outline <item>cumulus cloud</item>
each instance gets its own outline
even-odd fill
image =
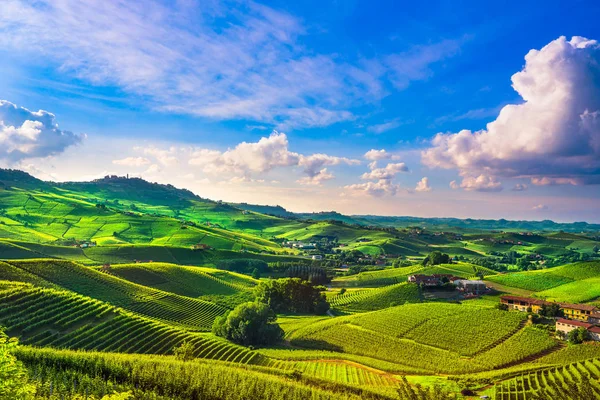
[[[126,157],[126,158],[115,160],[113,160],[113,164],[119,165],[123,166],[136,167],[146,166],[151,164],[151,161],[144,157]]]
[[[332,166],[341,164],[352,165],[360,164],[359,160],[350,159],[345,157],[341,157],[331,156],[326,154],[317,153],[308,156],[299,155],[298,165],[304,168],[304,172],[310,177],[314,177],[324,172],[323,171],[322,167],[327,166]]]
[[[364,173],[361,177],[361,179],[368,180],[390,180],[394,178],[398,173],[403,172],[408,172],[408,168],[405,163],[388,163],[385,167],[381,168],[375,168],[368,172]],[[372,164],[370,165],[373,167],[376,165]]]
[[[453,180],[450,185],[452,189],[461,188],[468,191],[491,192],[497,192],[503,190],[502,182],[497,181],[495,177],[484,175],[483,174],[476,177],[468,176],[464,177],[459,185]]]
[[[385,195],[395,196],[400,188],[400,186],[391,182],[392,180],[382,179],[375,182],[370,182],[348,185],[344,186],[344,188],[350,191],[357,192],[362,194],[366,194],[375,197],[381,197]]]
[[[532,210],[537,211],[545,211],[549,209],[549,207],[547,205],[543,204],[539,204],[532,207]]]
[[[512,189],[512,191],[524,191],[528,189],[528,185],[519,183],[517,185],[516,183]]]
[[[394,160],[398,160],[400,157],[387,151],[384,149],[376,150],[378,149],[371,149],[364,154],[364,158],[371,161],[376,161],[388,159]]]
[[[415,188],[415,191],[418,192],[428,192],[432,190],[433,189],[429,186],[429,182],[427,177],[423,177],[417,184]]]
[[[361,183],[343,186],[345,190],[361,194],[365,194],[376,197],[380,197],[386,195],[395,196],[400,188],[400,185],[393,183],[393,180],[397,174],[409,171],[405,163],[388,163],[384,168],[377,168],[376,163],[378,162],[374,161],[368,165],[370,170],[361,175],[361,179],[365,180],[369,180],[372,182]]]
[[[81,142],[82,136],[60,129],[55,119],[55,115],[46,111],[41,110],[34,112],[4,100],[0,100],[0,158],[12,163],[31,158],[41,158],[60,154],[68,148]]]
[[[322,168],[318,173],[301,178],[297,182],[304,185],[315,185],[319,186],[323,184],[323,182],[333,179],[335,176],[327,171],[327,168]]]
[[[439,133],[432,141],[432,147],[422,152],[422,161],[426,166],[450,169],[457,169],[465,179],[460,186],[466,189],[481,187],[487,190],[497,190],[501,185],[496,181],[490,180],[498,177],[519,178],[529,178],[534,185],[566,184],[580,185],[600,183],[600,47],[596,41],[578,37],[568,40],[564,37],[560,37],[539,50],[532,50],[526,55],[524,69],[512,76],[513,88],[523,97],[523,103],[508,105],[502,108],[497,118],[483,130],[475,132],[467,130],[449,134]],[[483,175],[494,178],[481,179]]]
[[[167,148],[162,148],[155,145],[134,147],[134,151],[141,153],[144,157],[131,156],[121,160],[114,161],[115,164],[132,166],[137,165],[148,165],[154,163],[166,167],[170,167],[178,165],[198,167],[203,173],[220,177],[227,176],[230,183],[257,182],[259,177],[277,168],[294,167],[300,167],[305,176],[297,181],[302,184],[319,185],[326,181],[333,179],[334,175],[326,168],[330,166],[360,164],[359,160],[319,153],[305,155],[290,150],[287,134],[274,131],[269,136],[263,137],[255,142],[242,142],[224,151],[193,146],[183,147],[171,146]]]

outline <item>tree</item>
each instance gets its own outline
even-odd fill
[[[241,304],[228,314],[217,318],[213,325],[213,333],[236,343],[244,345],[270,345],[278,342],[283,338],[284,332],[276,322],[276,316],[272,309],[266,304],[255,302],[251,302]]]
[[[189,361],[195,358],[194,355],[195,350],[195,346],[189,341],[185,340],[178,346],[173,349],[173,352],[176,358],[181,361]]]
[[[261,278],[260,277],[260,272],[257,268],[254,268],[253,272],[252,270],[252,278],[257,279]]]
[[[570,343],[576,344],[580,344],[589,339],[589,333],[585,328],[581,327],[571,331],[567,334],[567,338]]]
[[[433,251],[426,257],[425,258],[422,263],[424,266],[446,264],[451,262],[450,257],[448,254],[441,253],[440,251]]]
[[[299,278],[285,278],[283,279],[273,280],[259,283],[255,290],[257,301],[266,304],[277,313],[312,313],[320,315],[325,314],[329,308],[329,304],[322,292],[326,289],[322,286],[314,286],[308,281],[304,281]]]
[[[547,317],[562,317],[564,314],[562,310],[561,309],[560,304],[556,303],[552,303],[550,304],[542,304],[539,314],[542,316]]]
[[[13,352],[17,347],[18,343],[16,339],[9,339],[0,329],[0,399],[27,399],[32,395],[34,388],[28,384],[28,377],[27,372],[23,365],[14,357]]]

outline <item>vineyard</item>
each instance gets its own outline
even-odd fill
[[[493,393],[495,400],[526,400],[534,397],[535,394],[543,393],[555,398],[562,398],[564,389],[569,388],[567,391],[574,395],[574,389],[579,385],[587,383],[589,386],[588,398],[600,398],[600,359],[595,358],[579,362],[523,374],[494,386]]]
[[[55,260],[32,260],[28,261],[11,261],[10,264],[24,272],[24,281],[28,281],[27,277],[34,276],[50,282],[54,285],[62,287],[83,295],[89,296],[149,317],[173,322],[199,330],[210,330],[212,323],[216,317],[223,314],[226,309],[213,303],[162,291],[133,283],[93,269],[81,266],[72,262]]]
[[[173,348],[184,341],[189,341],[194,344],[196,357],[222,360],[240,363],[261,363],[261,356],[242,347],[202,334],[189,332],[157,321],[135,315],[97,300],[63,291],[17,286],[0,292],[0,325],[6,327],[8,333],[21,339],[22,343],[30,345],[85,350],[110,351],[126,353],[171,354]]]
[[[370,289],[354,291],[349,291],[343,294],[337,294],[328,298],[332,307],[354,312],[371,311],[394,306],[406,303],[412,303],[422,301],[422,296],[420,290],[417,285],[406,283],[401,283],[393,285],[386,286],[376,289]]]

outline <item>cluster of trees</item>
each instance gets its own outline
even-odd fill
[[[282,340],[284,333],[277,323],[276,313],[305,313],[324,314],[330,308],[322,292],[326,289],[321,286],[315,286],[311,282],[297,278],[285,278],[260,282],[256,289],[256,300],[238,305],[235,309],[228,314],[217,318],[213,325],[213,333],[234,342],[245,346],[274,344]]]
[[[331,282],[331,278],[327,274],[326,270],[324,268],[311,266],[301,265],[297,265],[290,267],[287,271],[287,276],[291,278],[299,278],[305,281],[308,281],[315,285],[325,285]]]
[[[213,333],[236,343],[247,346],[252,345],[263,345],[272,344],[280,341],[283,337],[284,332],[276,322],[276,315],[273,311],[267,304],[256,302],[249,302],[241,304],[228,314],[217,318],[214,322],[213,327]]]
[[[429,255],[425,257],[422,263],[423,266],[430,266],[435,265],[446,264],[451,263],[451,257],[447,254],[443,253],[439,251],[434,251],[429,254]]]
[[[260,282],[255,291],[257,301],[266,304],[276,313],[307,313],[321,315],[326,313],[329,308],[329,303],[327,302],[323,293],[326,289],[322,286],[315,286],[308,281],[303,280],[299,278],[286,278],[282,279],[274,280]]]
[[[264,261],[255,259],[229,259],[219,261],[216,265],[218,269],[236,272],[246,274],[255,274],[255,270],[260,274],[265,273],[270,271],[268,264]]]

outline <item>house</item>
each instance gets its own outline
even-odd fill
[[[487,292],[488,288],[484,282],[480,280],[469,280],[462,279],[454,281],[454,283],[458,290],[465,293],[474,294],[481,294]]]
[[[577,304],[559,303],[560,309],[564,312],[564,316],[569,319],[592,323],[600,323],[600,311],[594,306],[583,304]],[[527,312],[539,313],[542,305],[549,305],[553,303],[544,300],[522,297],[506,295],[507,296],[501,296],[501,303],[507,305],[511,309]]]
[[[594,324],[600,324],[600,312],[592,312],[588,317],[588,322]]]
[[[595,326],[586,322],[570,320],[561,318],[556,321],[556,331],[561,332],[565,335],[574,330],[580,328],[590,329]]]
[[[501,296],[501,303],[507,305],[509,309],[512,309],[525,312],[532,311],[530,312],[538,313],[544,304],[552,304],[543,300],[516,296],[507,295],[505,296]]]
[[[592,326],[591,328],[588,328],[588,332],[590,336],[590,338],[594,341],[600,341],[600,327],[596,326]]]
[[[426,275],[420,274],[416,274],[408,277],[408,282],[415,283],[420,285],[429,286],[436,286],[440,284],[440,279],[433,276]]]
[[[322,260],[323,258],[323,256],[321,255],[313,255],[312,258],[312,260]]]
[[[199,243],[192,246],[192,250],[206,250],[212,248],[208,245],[203,243]]]
[[[576,320],[588,322],[590,315],[598,311],[596,307],[590,305],[582,304],[571,304],[561,303],[561,309],[563,310],[565,317]]]

